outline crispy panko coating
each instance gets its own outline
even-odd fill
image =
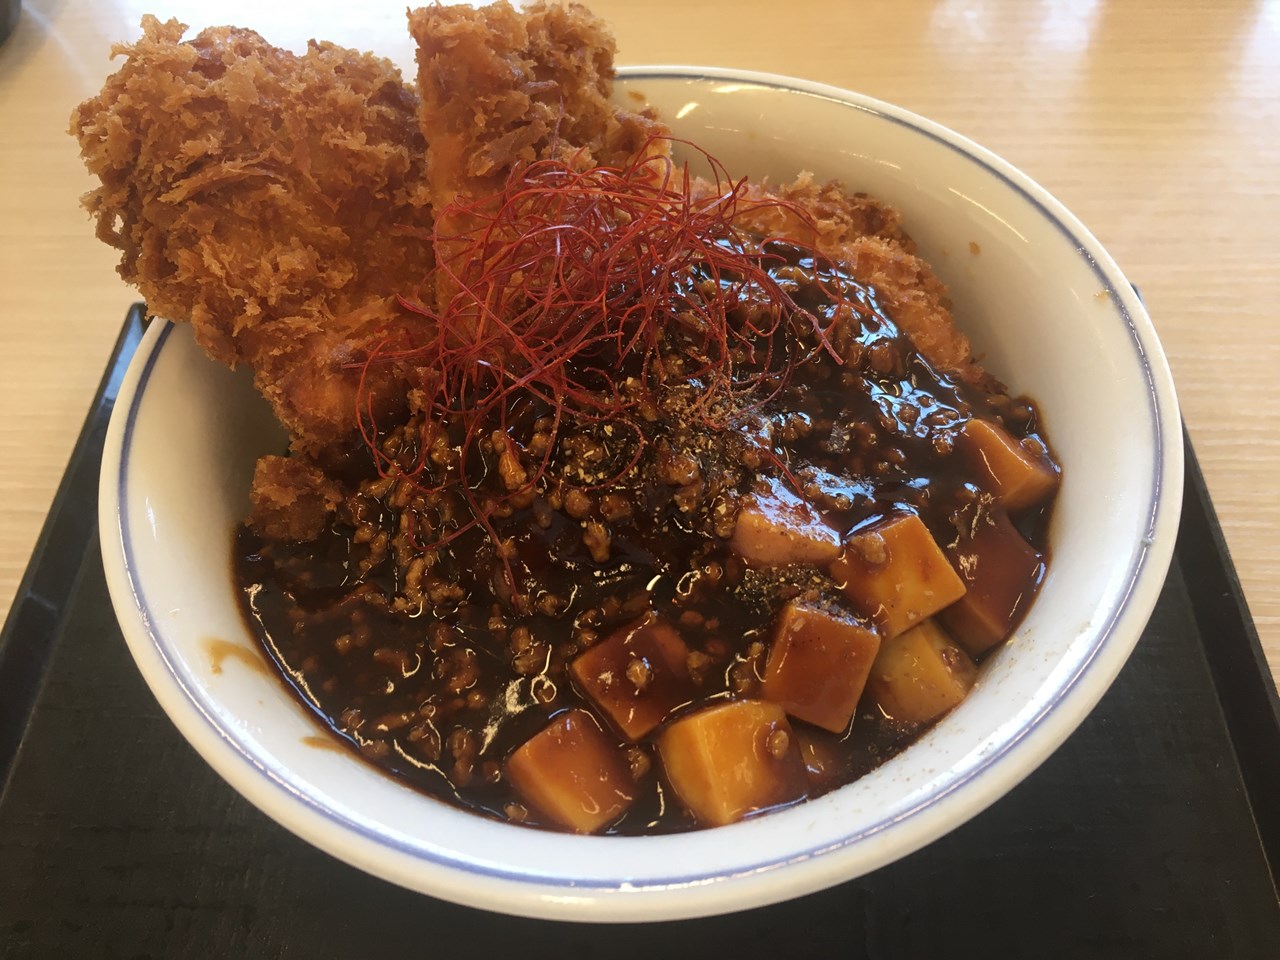
[[[846,266],[857,280],[876,288],[881,303],[926,359],[939,369],[976,385],[989,378],[975,358],[968,338],[955,324],[947,291],[928,263],[915,255],[916,246],[903,229],[901,212],[865,194],[848,194],[839,182],[816,183],[807,172],[791,183],[777,188],[759,184],[747,184],[737,222],[738,227],[760,235],[786,238],[803,242]],[[702,180],[690,185],[694,195],[705,195],[716,187]],[[790,209],[787,204],[805,212],[803,217]],[[771,200],[785,201],[785,205],[773,204]]]
[[[426,7],[409,12],[410,31],[418,45],[417,56],[422,130],[429,143],[428,173],[433,205],[438,211],[461,193],[476,197],[496,192],[514,164],[553,156],[583,166],[627,164],[653,137],[667,134],[667,128],[650,115],[628,111],[612,103],[614,41],[605,24],[579,4],[537,4],[518,12],[506,1],[479,8],[462,5]]]
[[[903,230],[901,214],[895,209],[865,194],[849,194],[839,182],[817,183],[809,173],[803,173],[790,183],[773,189],[766,184],[748,182],[744,187],[741,206],[751,212],[740,224],[758,234],[791,238],[811,245],[824,252],[832,253],[843,244],[865,237],[878,237],[902,246],[907,252],[914,252],[914,244]],[[694,196],[704,195],[716,188],[700,179],[690,186]],[[790,211],[789,206],[794,206],[805,212],[803,217]],[[770,201],[783,201],[782,206]],[[763,201],[764,205],[751,209]]]
[[[155,315],[192,323],[197,341],[217,360],[251,365],[258,386],[292,436],[291,457],[263,457],[254,475],[252,527],[271,539],[310,540],[320,533],[346,492],[327,470],[350,450],[362,377],[372,412],[381,419],[421,405],[423,370],[402,359],[362,368],[370,350],[386,342],[422,342],[425,319],[397,305],[397,293],[445,308],[459,292],[449,277],[450,239],[477,222],[450,203],[486,202],[522,164],[550,158],[579,169],[649,163],[656,179],[670,171],[668,129],[651,111],[629,111],[612,102],[614,42],[604,23],[577,4],[539,3],[519,11],[503,0],[485,7],[429,6],[407,13],[417,47],[417,93],[387,60],[313,40],[301,56],[273,47],[252,30],[213,27],[184,42],[185,25],[146,16],[141,40],[112,50],[126,60],[99,95],[78,106],[70,122],[88,168],[102,184],[84,198],[102,240],[122,251],[119,274],[139,288]],[[883,306],[936,367],[975,383],[986,377],[952,319],[945,289],[903,230],[899,212],[871,198],[804,175],[788,185],[747,184],[737,223],[745,231],[812,244],[878,290]],[[441,269],[433,272],[432,215]],[[695,180],[694,193],[717,189]]]
[[[289,457],[265,455],[256,464],[251,492],[252,522],[255,530],[268,539],[303,541],[313,540],[321,533],[344,494],[342,487],[324,473],[323,469],[304,455],[296,454]]]
[[[122,251],[118,272],[139,288],[155,315],[192,323],[197,340],[211,356],[230,364],[249,363],[257,383],[294,439],[295,449],[322,453],[354,431],[359,361],[391,320],[403,321],[393,295],[413,292],[431,268],[429,243],[421,238],[430,225],[425,176],[425,145],[417,126],[417,96],[388,60],[313,40],[302,56],[272,46],[252,30],[213,27],[184,42],[185,25],[146,16],[141,40],[112,50],[127,59],[98,95],[77,107],[70,122],[88,168],[102,183],[84,199],[101,239]],[[403,394],[402,371],[379,366],[372,386],[379,395]]]
[[[989,376],[973,355],[970,341],[955,323],[947,290],[928,263],[906,250],[903,245],[877,236],[856,239],[827,251],[832,258],[845,264],[856,279],[875,288],[879,301],[896,324],[912,341],[919,352],[937,369],[975,385],[989,382]]]
[[[441,238],[463,231],[471,224],[444,209],[456,199],[479,198],[496,193],[517,164],[551,157],[580,168],[626,165],[641,157],[667,156],[666,129],[652,114],[629,111],[612,102],[614,41],[604,22],[578,4],[537,3],[519,12],[504,0],[477,9],[466,5],[425,7],[409,12],[409,28],[416,42],[422,130],[428,142],[428,180]],[[437,302],[443,307],[455,291],[437,278]],[[446,259],[450,255],[447,239],[438,245]]]

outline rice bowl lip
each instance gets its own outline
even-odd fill
[[[972,263],[990,256],[1015,296],[1033,297],[1062,273],[1094,280],[1098,291],[1061,307],[1079,326],[1081,364],[1101,364],[1096,391],[1132,409],[1094,409],[1095,400],[1042,405],[1051,442],[1065,441],[1063,501],[1057,512],[1075,515],[1073,484],[1091,484],[1109,469],[1122,482],[1099,502],[1099,531],[1124,526],[1096,557],[1081,559],[1055,514],[1050,576],[1020,635],[987,664],[975,694],[916,745],[868,776],[821,798],[731,826],[679,835],[635,838],[581,837],[518,828],[449,808],[374,772],[355,756],[294,750],[270,720],[284,716],[292,733],[313,723],[277,679],[202,668],[200,642],[210,632],[254,644],[242,622],[236,635],[225,611],[235,608],[227,536],[215,548],[172,533],[224,529],[247,493],[243,462],[229,465],[174,429],[209,422],[221,455],[233,451],[254,402],[236,400],[227,413],[220,390],[245,391],[245,378],[203,368],[188,329],[153,322],[124,379],[109,427],[100,484],[100,530],[107,581],[124,636],[144,678],[166,713],[205,760],[241,794],[290,831],[347,863],[392,882],[453,902],[523,916],[582,921],[657,921],[720,914],[796,897],[869,872],[918,849],[975,816],[1030,774],[1078,726],[1116,677],[1149,619],[1171,559],[1181,505],[1182,437],[1172,378],[1143,304],[1105,250],[1061,204],[1013,166],[959,135],[908,111],[849,91],[781,76],[737,70],[674,66],[621,68],[618,98],[639,92],[661,108],[676,134],[708,148],[738,176],[740,158],[802,169],[852,169],[883,177],[904,196],[880,196],[903,208],[913,236],[927,248],[929,197],[944,197],[943,219],[964,214],[987,242],[981,257],[946,248],[932,261],[953,289],[993,284]],[[917,170],[893,156],[863,155],[837,145],[846,124],[931,161]],[[1047,327],[1036,334],[1014,332],[1024,354],[1046,371],[1071,367],[1074,354],[1050,348],[1062,332]],[[1088,602],[1077,623],[1051,625],[1037,612],[1069,593]],[[998,339],[970,330],[1005,379]],[[174,448],[187,453],[194,492],[183,491]],[[1089,447],[1095,434],[1112,438],[1105,450]],[[811,135],[806,148],[795,147],[801,130]]]

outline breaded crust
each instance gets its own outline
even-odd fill
[[[194,324],[196,338],[211,356],[230,364],[246,363],[298,446],[319,450],[339,441],[354,429],[358,370],[347,367],[397,314],[394,294],[411,291],[431,268],[429,244],[406,230],[425,234],[430,224],[425,178],[425,147],[417,125],[417,96],[390,61],[314,40],[300,57],[271,45],[251,30],[213,27],[184,42],[185,25],[144,17],[140,41],[113,49],[126,61],[96,96],[77,107],[70,122],[88,168],[102,183],[84,198],[101,239],[121,251],[119,274],[140,289],[154,315]],[[387,370],[376,377],[397,380]]]
[[[777,188],[759,184],[747,184],[736,221],[740,228],[767,237],[787,238],[805,243],[832,259],[844,263],[856,280],[876,288],[881,305],[926,359],[938,369],[976,385],[989,378],[973,355],[970,341],[954,322],[947,290],[930,265],[915,254],[915,244],[903,229],[900,211],[862,193],[849,194],[839,182],[817,183],[807,172],[790,183]],[[705,195],[716,188],[703,180],[690,186],[694,195]]]
[[[370,349],[429,321],[398,307],[396,293],[445,306],[455,294],[444,271],[432,274],[431,214],[442,217],[437,242],[447,260],[450,237],[472,226],[450,203],[493,195],[522,164],[551,158],[581,169],[669,156],[668,130],[651,112],[626,110],[612,102],[614,41],[603,22],[577,4],[538,3],[520,12],[502,1],[483,8],[431,6],[408,12],[417,47],[418,93],[404,84],[398,69],[379,57],[313,41],[302,56],[272,46],[252,30],[212,28],[185,42],[185,25],[144,17],[142,39],[113,49],[126,60],[99,95],[78,106],[70,123],[89,169],[102,184],[84,198],[101,239],[121,251],[120,275],[138,287],[156,315],[193,324],[197,339],[211,356],[233,365],[245,362],[292,438],[293,458],[264,457],[255,473],[251,524],[272,539],[310,539],[320,532],[343,493],[321,465],[342,455],[353,435],[362,373],[375,414],[386,417],[407,408],[421,391],[421,372],[404,361],[361,369]],[[855,278],[876,288],[887,311],[935,366],[975,383],[986,377],[952,319],[946,290],[903,230],[900,213],[882,202],[803,175],[785,186],[746,184],[737,224],[752,233],[799,240],[848,265]],[[695,181],[695,195],[715,188]]]
[[[409,12],[409,28],[416,42],[422,131],[429,145],[427,175],[437,224],[438,250],[446,262],[452,254],[449,238],[473,226],[466,216],[446,209],[453,202],[496,194],[517,165],[551,157],[583,169],[593,166],[623,166],[643,155],[666,156],[668,143],[653,144],[653,137],[665,137],[668,129],[651,114],[623,109],[612,102],[614,41],[604,22],[578,4],[537,3],[520,12],[504,1],[478,8],[462,5],[424,7]],[[445,277],[437,276],[436,303],[443,309],[457,292]]]
[[[252,512],[251,524],[258,533],[271,540],[310,541],[320,535],[344,493],[340,485],[326,475],[322,469],[303,454],[287,457],[270,455],[262,457],[256,465],[251,491]]]
[[[428,142],[428,175],[433,205],[438,212],[460,193],[478,197],[497,191],[514,164],[550,157],[571,160],[582,167],[626,164],[652,136],[665,134],[667,128],[651,116],[622,109],[612,102],[614,41],[605,24],[579,4],[535,4],[520,12],[504,1],[480,8],[463,5],[425,7],[409,12],[409,28],[416,42],[422,130]]]

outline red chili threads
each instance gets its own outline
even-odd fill
[[[799,306],[769,271],[768,243],[738,228],[739,217],[765,206],[782,207],[812,227],[805,210],[781,200],[747,200],[744,179],[733,181],[718,160],[688,144],[706,160],[713,178],[694,191],[687,165],[677,168],[656,139],[627,167],[576,169],[571,161],[541,160],[516,168],[496,195],[458,200],[439,214],[432,238],[437,264],[433,280],[449,299],[435,307],[401,298],[403,307],[430,320],[426,339],[394,349],[384,344],[365,364],[393,361],[421,368],[425,431],[446,423],[457,449],[457,477],[475,520],[498,542],[488,515],[497,500],[527,494],[538,486],[565,423],[609,423],[633,431],[637,448],[612,483],[634,468],[645,450],[639,415],[674,378],[701,385],[689,402],[688,416],[713,429],[726,429],[743,414],[773,399],[784,389],[794,369],[814,350],[824,350],[840,363],[817,318]],[[551,441],[518,490],[479,494],[478,479],[469,475],[481,441],[510,431],[522,412],[532,409],[551,419]],[[392,464],[378,449],[379,430],[365,391],[359,427],[382,472]],[[416,467],[408,472],[425,490],[443,489],[428,478],[425,441]],[[817,345],[799,356],[793,347],[802,332]],[[464,224],[459,232],[441,233],[440,224]]]

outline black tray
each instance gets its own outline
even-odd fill
[[[182,740],[143,685],[119,633],[105,590],[96,533],[96,477],[104,430],[121,372],[142,331],[142,310],[130,316],[0,641],[0,951],[4,957],[392,957],[647,958],[658,956],[925,958],[1091,957],[1280,958],[1280,906],[1271,868],[1280,849],[1280,724],[1277,699],[1194,458],[1189,456],[1182,530],[1175,559],[1154,616],[1134,656],[1094,713],[1047,763],[987,812],[927,848],[868,876],[796,901],[726,917],[640,926],[586,926],[520,920],[461,908],[393,887],[339,863],[277,827],[222,782]]]

